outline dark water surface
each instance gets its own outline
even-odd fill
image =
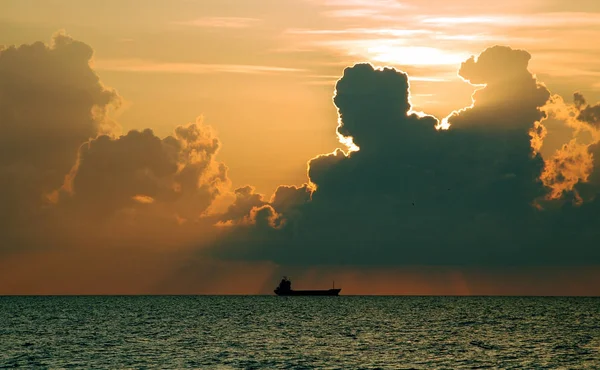
[[[443,368],[600,368],[600,298],[440,297],[279,297],[257,296],[177,296],[83,297],[0,297],[0,367],[83,368],[115,368],[300,369],[322,368],[351,369],[365,368],[416,369]]]

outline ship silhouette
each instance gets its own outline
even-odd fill
[[[291,287],[291,280],[284,276],[279,285],[274,291],[275,294],[279,296],[338,296],[341,290],[334,287],[334,285],[332,289],[322,290],[293,290]]]

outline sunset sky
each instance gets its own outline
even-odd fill
[[[281,275],[291,275],[298,286],[328,286],[333,278],[346,294],[475,294],[600,295],[600,152],[600,47],[600,2],[593,0],[418,1],[374,0],[101,0],[4,0],[0,4],[0,200],[0,294],[269,294]]]

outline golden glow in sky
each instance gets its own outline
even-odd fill
[[[235,185],[255,184],[259,190],[270,193],[278,183],[297,183],[302,181],[306,159],[317,153],[331,151],[338,144],[329,134],[336,109],[329,103],[334,84],[344,67],[358,61],[370,61],[377,65],[390,65],[408,71],[412,82],[412,101],[416,109],[441,116],[469,104],[472,89],[456,76],[457,67],[467,58],[494,44],[505,44],[528,50],[533,56],[531,67],[555,92],[567,94],[579,89],[594,102],[600,96],[596,65],[600,53],[593,41],[600,35],[600,6],[596,1],[511,0],[493,3],[469,0],[460,1],[330,0],[248,1],[168,1],[146,2],[139,0],[97,2],[68,0],[57,2],[8,0],[0,3],[0,44],[17,44],[43,40],[58,29],[64,29],[75,38],[86,41],[96,49],[94,65],[105,83],[117,89],[127,100],[117,115],[124,129],[152,127],[159,133],[169,133],[178,122],[194,121],[200,113],[217,129],[224,144],[221,153],[233,172]],[[257,145],[265,149],[261,154],[252,154],[250,148]],[[247,153],[242,164],[238,151]]]
[[[136,253],[151,243],[156,249],[144,254],[148,273],[169,278],[172,267],[197,258],[190,247],[204,231],[194,225],[197,208],[202,221],[226,211],[236,216],[216,224],[224,226],[206,233],[203,246],[226,234],[242,218],[241,225],[257,225],[263,218],[277,231],[283,227],[284,221],[268,201],[280,185],[291,185],[283,190],[282,210],[307,181],[307,161],[320,155],[326,185],[334,183],[323,168],[332,167],[349,157],[336,150],[341,142],[357,152],[350,136],[334,131],[343,124],[331,96],[346,67],[365,61],[377,67],[389,66],[408,73],[393,75],[400,84],[410,82],[410,113],[427,123],[427,113],[439,118],[438,128],[448,129],[462,108],[476,106],[472,99],[489,79],[497,84],[480,95],[481,114],[497,116],[494,108],[504,113],[513,94],[532,106],[527,123],[536,122],[541,104],[528,101],[538,94],[557,94],[547,108],[549,128],[553,122],[568,122],[551,132],[531,130],[534,149],[546,153],[557,151],[557,161],[540,179],[549,187],[554,186],[552,197],[560,198],[564,190],[592,177],[594,165],[587,145],[598,141],[598,129],[593,127],[595,103],[600,100],[600,0],[508,0],[488,3],[482,0],[2,0],[0,3],[0,45],[50,43],[51,35],[62,32],[94,48],[89,65],[100,78],[80,81],[84,91],[89,85],[103,125],[97,131],[81,131],[82,140],[76,147],[85,152],[88,163],[68,164],[63,187],[43,188],[45,197],[55,203],[63,202],[72,185],[96,195],[95,185],[126,205],[116,213],[118,221],[111,231],[134,245],[124,257],[126,261],[136,261]],[[96,258],[113,263],[115,245],[96,255],[85,251],[73,256],[59,249],[47,255],[32,251],[11,255],[4,264],[36,290],[45,277],[30,278],[19,266],[29,261],[41,271],[53,271],[45,261],[76,261],[52,278],[65,292],[94,285],[93,292],[105,292],[103,283],[90,274],[86,281],[72,281],[71,276],[85,272],[85,265]],[[532,55],[525,63],[506,73],[530,90],[515,90],[476,68],[475,61],[467,73],[484,81],[481,85],[470,84],[457,73],[463,63],[493,45],[510,45],[510,58],[522,58],[517,49],[525,50]],[[121,140],[143,144],[157,168],[129,172],[130,168],[144,167],[146,156],[129,156],[129,147],[117,140],[79,145],[103,130],[116,135],[152,128]],[[113,234],[100,232],[101,226],[74,218],[77,231],[73,243],[102,245]],[[70,123],[88,117],[85,109],[70,111],[79,94],[59,90],[57,121]],[[126,183],[122,188],[91,171],[80,175],[84,184],[67,182],[80,166],[116,167],[114,177]],[[443,276],[423,289],[428,292],[459,292],[461,294],[486,292],[484,285],[466,287],[462,276],[454,287],[436,285],[445,279]],[[270,273],[279,274],[279,267],[267,261],[256,279],[243,288],[256,291],[270,285]],[[10,115],[18,123],[29,114],[36,123],[44,110],[30,109],[33,103],[27,100]],[[142,279],[123,287],[123,292],[161,291]],[[129,278],[130,266],[113,266],[117,272],[112,285]],[[40,182],[57,174],[50,170],[25,176]],[[226,289],[229,281],[223,269],[216,273],[223,283],[204,287]],[[340,273],[359,284],[361,272],[340,269]],[[503,179],[515,179],[522,168],[506,170]],[[374,138],[351,125],[373,149]],[[490,62],[484,66],[503,76],[504,68]],[[92,204],[101,211],[114,204],[102,200]],[[588,100],[570,103],[575,90]],[[385,271],[377,279],[411,272]],[[362,96],[351,83],[346,96]],[[504,293],[491,273],[489,285]],[[186,271],[194,279],[207,280],[201,273]],[[74,46],[73,63],[85,46]],[[239,262],[243,271],[252,271],[252,263]],[[471,282],[477,280],[481,270],[470,270]],[[152,210],[143,218],[134,211],[141,208]],[[580,154],[572,167],[565,166],[574,154]],[[239,208],[249,207],[253,211],[239,216]],[[406,194],[423,189],[407,185]],[[472,222],[494,223],[483,216]],[[166,225],[165,229],[144,228],[155,224]],[[224,261],[201,261],[203,267]],[[155,240],[167,240],[166,247],[157,246]],[[172,256],[167,247],[185,254]],[[184,224],[185,232],[170,233]],[[161,218],[176,211],[177,218]],[[588,114],[586,124],[577,116]],[[88,235],[101,235],[91,243]],[[14,66],[8,62],[4,67],[10,72]],[[578,279],[587,280],[586,269]],[[123,162],[113,150],[131,162]],[[381,174],[374,169],[366,177]],[[450,187],[439,197],[443,202]],[[393,292],[393,287],[385,287],[382,292]],[[390,96],[406,100],[406,95]]]

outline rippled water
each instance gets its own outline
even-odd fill
[[[1,367],[100,368],[200,368],[204,369],[321,368],[355,369],[360,368],[600,368],[600,298],[418,297],[300,297],[224,296],[136,296],[130,297],[0,297],[0,363]]]

